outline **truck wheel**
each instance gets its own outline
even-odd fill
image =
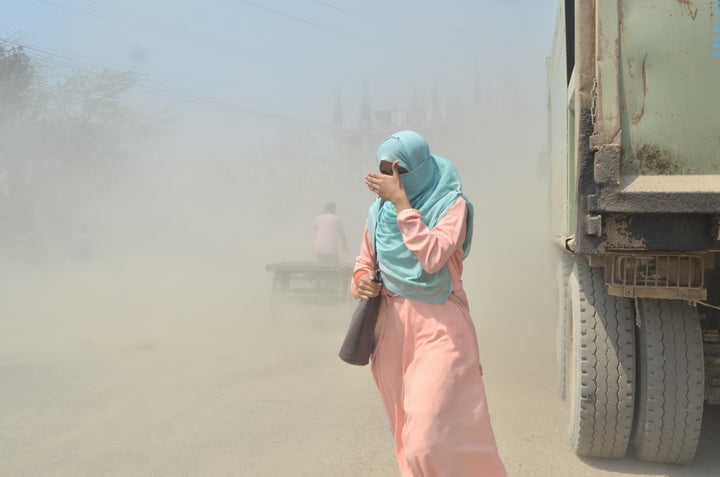
[[[607,293],[602,270],[590,267],[584,258],[578,258],[568,281],[568,309],[571,315],[568,334],[566,377],[566,397],[568,412],[568,430],[573,448],[577,455],[600,457],[622,457],[626,452],[633,423],[635,381],[635,340],[634,319],[631,299],[613,297]]]
[[[704,399],[704,362],[702,336],[697,309],[676,300],[638,299],[637,309],[639,314],[637,407],[632,445],[638,457],[644,461],[668,463],[687,463],[693,459],[699,441]]]
[[[565,253],[563,253],[558,264],[556,272],[557,293],[556,298],[555,346],[556,352],[556,379],[562,400],[565,399],[566,384],[565,382],[567,358],[566,343],[568,339],[569,322],[571,317],[567,305],[568,280],[574,264],[574,260]]]

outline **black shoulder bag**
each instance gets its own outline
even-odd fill
[[[353,313],[349,327],[339,353],[339,357],[345,362],[350,364],[363,366],[368,364],[375,347],[374,331],[376,326],[379,310],[381,297],[379,295],[366,300],[361,299]],[[376,218],[373,244],[375,261],[374,274],[375,272],[374,282],[381,283],[380,272],[377,257],[376,235],[377,229],[377,220]],[[380,209],[384,202],[383,200],[380,205]]]

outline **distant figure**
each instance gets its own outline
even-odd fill
[[[339,251],[347,251],[347,244],[341,220],[335,215],[336,207],[335,203],[327,203],[324,208],[324,213],[318,216],[314,219],[315,243],[315,249],[317,260],[321,262],[330,263],[339,261]]]

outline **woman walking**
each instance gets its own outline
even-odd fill
[[[357,259],[351,287],[354,298],[366,299],[379,294],[383,296],[376,334],[377,343],[371,362],[372,372],[389,418],[399,467],[403,477],[486,477],[507,476],[499,456],[489,418],[476,336],[462,283],[463,260],[469,252],[472,238],[472,206],[462,193],[460,178],[455,168],[447,159],[431,154],[427,142],[416,132],[402,131],[385,139],[376,153],[381,174],[370,174],[365,178],[366,186],[379,197],[370,208],[360,254]],[[383,284],[373,282],[374,247],[376,251]]]

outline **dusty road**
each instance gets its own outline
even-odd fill
[[[267,309],[265,279],[254,289],[236,290],[232,277],[195,267],[196,276],[217,279],[194,280],[181,273],[169,273],[166,264],[142,264],[142,276],[120,264],[105,266],[102,273],[78,267],[49,275],[29,272],[3,278],[3,312],[0,317],[0,474],[6,477],[103,476],[391,477],[397,475],[387,423],[368,370],[345,365],[335,357],[349,313],[342,307],[298,307],[285,316],[272,318]],[[716,476],[720,467],[718,409],[707,409],[699,455],[693,464],[683,467],[644,464],[630,457],[616,461],[581,459],[572,454],[565,438],[563,408],[553,384],[551,335],[544,310],[549,302],[542,288],[535,299],[511,303],[504,293],[491,290],[471,296],[480,338],[492,416],[501,452],[511,476],[645,476]],[[481,280],[470,275],[465,286],[481,288]]]

